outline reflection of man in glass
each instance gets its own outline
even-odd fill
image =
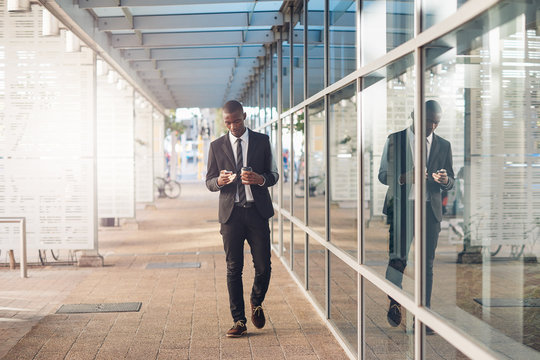
[[[414,124],[406,129],[389,135],[385,144],[378,176],[380,182],[388,186],[383,209],[389,225],[389,261],[385,277],[401,289],[403,276],[413,236],[414,216]],[[454,183],[454,174],[452,164],[452,154],[450,142],[433,133],[440,121],[441,115],[441,107],[436,101],[430,100],[426,102],[426,151],[427,155],[426,186],[427,190],[426,201],[426,306],[430,306],[433,277],[433,265],[442,217],[442,191],[451,189]],[[387,316],[388,322],[393,326],[398,326],[401,321],[401,305],[390,297],[390,305]]]

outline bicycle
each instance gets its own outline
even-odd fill
[[[181,192],[181,186],[179,182],[171,179],[170,178],[156,177],[154,181],[154,186],[158,193],[157,194],[158,198],[163,198],[168,197],[166,198],[174,199],[180,196]]]

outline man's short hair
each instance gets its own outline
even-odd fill
[[[430,111],[434,113],[441,113],[442,111],[442,109],[440,105],[437,101],[433,100],[427,100],[425,104],[426,108],[426,112],[429,111]]]
[[[236,112],[239,111],[242,113],[244,112],[242,104],[239,101],[235,100],[230,100],[225,103],[222,109],[223,109],[223,111],[228,113],[231,114]]]

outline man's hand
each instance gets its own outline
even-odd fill
[[[441,169],[436,172],[431,174],[434,180],[434,181],[440,184],[444,185],[448,184],[449,179],[448,178],[447,173],[445,169]]]
[[[241,180],[243,184],[248,185],[262,185],[264,182],[264,178],[260,175],[252,171],[243,171],[242,173]]]
[[[233,172],[228,170],[222,170],[221,169],[220,174],[217,180],[217,184],[221,187],[230,183],[235,180],[236,174],[233,174]]]

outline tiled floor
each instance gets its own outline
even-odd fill
[[[183,184],[183,194],[178,200],[159,200],[155,206],[137,210],[137,226],[130,224],[117,228],[101,229],[100,234],[100,253],[106,257],[104,268],[84,269],[69,267],[30,268],[29,279],[18,279],[18,272],[0,269],[0,326],[0,355],[7,359],[288,359],[347,359],[346,355],[280,262],[274,256],[272,279],[264,306],[268,321],[265,329],[257,330],[248,321],[248,336],[238,339],[225,338],[224,333],[233,325],[229,311],[225,275],[225,263],[217,221],[217,194],[209,193],[201,183]],[[127,302],[142,301],[140,312],[123,313],[54,315],[60,304]],[[147,264],[165,262],[201,262],[201,268],[146,269]],[[245,298],[247,302],[253,275],[250,255],[246,255],[244,282]]]

